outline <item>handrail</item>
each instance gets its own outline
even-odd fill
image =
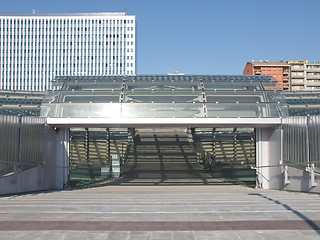
[[[199,159],[200,159],[202,163],[203,160],[203,165],[206,169],[211,170],[212,166],[216,164],[215,163],[213,159],[212,154],[207,152],[203,150],[203,153],[200,153]]]
[[[289,166],[291,166],[308,165],[314,163],[320,163],[320,161],[312,161],[308,162],[294,163],[282,163],[281,165],[281,163],[273,165],[269,165],[261,166],[251,167],[254,169],[262,168],[273,167]]]
[[[0,159],[0,163],[4,163],[9,164],[21,166],[27,166],[40,167],[57,168],[74,169],[75,167],[75,165],[69,166],[64,166],[50,165],[44,164],[26,163],[17,162],[7,161],[1,161]],[[98,165],[98,164],[94,166],[88,166],[85,168],[94,169],[99,169],[100,167],[104,167],[107,165]]]
[[[127,145],[125,153],[123,157],[123,162],[121,163],[126,164],[127,163],[128,157],[129,152],[132,144],[134,142],[130,141],[129,141]]]

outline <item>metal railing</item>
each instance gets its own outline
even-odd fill
[[[306,116],[302,117],[296,117],[282,118],[281,128],[283,132],[282,137],[282,163],[287,165],[294,164],[297,166],[302,165],[307,165],[309,168],[311,163],[315,164],[316,169],[320,167],[320,116]]]

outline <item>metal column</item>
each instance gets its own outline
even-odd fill
[[[89,162],[89,132],[88,128],[85,128],[84,139],[84,144],[85,154],[85,158],[86,162]]]
[[[234,164],[237,160],[237,128],[234,128],[233,131],[233,148],[234,154],[233,158],[234,156],[233,160],[234,158]]]
[[[110,143],[111,142],[110,137],[110,129],[108,128],[106,128],[106,154],[107,162],[109,162],[111,158],[111,154]]]
[[[216,128],[213,128],[212,131],[212,138],[213,142],[212,145],[213,161],[215,164],[216,160],[216,138],[215,131],[216,133]]]

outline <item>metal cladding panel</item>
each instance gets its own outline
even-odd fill
[[[320,161],[320,116],[313,116],[309,117],[309,124],[308,122],[309,130],[309,135],[310,141],[309,139],[310,147],[310,161]],[[316,163],[315,165],[316,167],[320,167],[320,163]]]
[[[21,151],[20,162],[25,163],[42,163],[43,153],[44,127],[44,119],[40,118],[26,117],[22,117],[21,122]]]
[[[32,117],[16,116],[10,116],[0,115],[0,175],[4,175],[10,173],[14,171],[14,165],[20,166],[20,170],[33,166],[27,164],[36,163],[41,163],[43,158],[43,140],[45,127],[44,126],[45,119],[41,118]]]
[[[307,121],[306,117],[295,117],[291,118],[282,118],[283,140],[283,162],[301,163],[308,162],[308,136]]]
[[[283,141],[283,161],[289,163],[314,163],[318,167],[320,166],[319,162],[320,152],[320,116],[306,116],[304,117],[296,117],[284,118],[282,119]],[[306,166],[305,164],[300,166]]]
[[[13,165],[5,162],[12,162],[17,161],[18,157],[19,141],[19,121],[18,117],[14,116],[6,116],[0,115],[0,171],[0,175],[2,175],[13,171]]]

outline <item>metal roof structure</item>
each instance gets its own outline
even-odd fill
[[[38,92],[20,91],[0,90],[0,114],[3,115],[16,115],[35,116],[39,116],[40,114],[40,106],[44,97],[45,93],[46,92]]]
[[[58,77],[53,80],[54,90],[46,92],[33,92],[0,90],[0,115],[14,115],[39,116],[53,118],[106,118],[112,121],[116,118],[130,120],[144,118],[157,119],[170,118],[172,122],[173,118],[189,119],[189,121],[196,119],[232,118],[277,118],[285,116],[295,116],[320,115],[320,94],[316,92],[282,92],[277,82],[271,76],[225,76],[203,75],[140,75],[136,76],[80,76],[74,77],[66,76]]]
[[[41,116],[53,118],[76,118],[80,117],[95,118],[206,118],[229,117],[274,118],[288,115],[286,104],[276,101],[282,91],[277,81],[269,76],[214,76],[204,75],[200,76],[190,75],[170,75],[156,76],[148,75],[146,76],[120,76],[58,77],[53,82],[55,90],[49,93],[41,109]]]

